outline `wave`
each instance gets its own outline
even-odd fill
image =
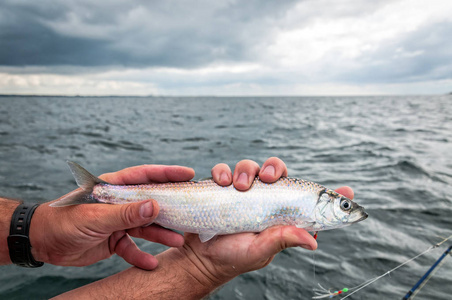
[[[69,280],[63,276],[41,276],[43,277],[30,278],[23,284],[4,290],[1,294],[3,299],[15,300],[24,299],[48,299],[60,294],[64,291],[68,291],[101,279],[102,278],[72,278]]]
[[[193,142],[201,142],[208,141],[208,139],[203,137],[188,137],[186,138],[161,138],[160,140],[161,142],[170,143],[176,143]]]
[[[91,144],[96,145],[97,145],[111,149],[122,149],[136,151],[144,151],[145,149],[142,145],[128,141],[123,140],[115,142],[102,140],[98,140],[91,142]]]

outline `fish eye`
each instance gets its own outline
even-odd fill
[[[340,206],[342,210],[346,211],[350,210],[352,206],[349,200],[348,199],[344,199],[340,202]]]

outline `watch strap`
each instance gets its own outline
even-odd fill
[[[22,203],[17,207],[12,216],[10,228],[10,234],[7,239],[8,243],[10,258],[13,263],[19,266],[31,268],[40,267],[45,263],[37,261],[33,258],[31,251],[31,245],[29,237],[29,230],[32,217],[35,210],[40,204],[28,204]]]

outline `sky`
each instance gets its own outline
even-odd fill
[[[159,1],[77,0],[54,1],[46,0],[1,0],[0,5],[0,94],[87,95],[107,95],[230,96],[280,96],[444,94],[452,91],[452,0],[313,0],[293,1],[289,0],[195,1]]]

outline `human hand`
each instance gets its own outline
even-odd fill
[[[49,207],[50,202],[40,205],[36,210],[31,221],[30,236],[33,257],[38,261],[64,266],[86,266],[109,257],[115,253],[131,264],[140,268],[150,270],[156,268],[158,263],[155,257],[140,250],[129,236],[141,238],[173,247],[183,246],[184,241],[183,237],[177,233],[163,228],[157,225],[143,226],[152,223],[157,216],[159,211],[158,204],[153,200],[147,200],[136,203],[117,205],[93,204],[62,207]],[[144,184],[154,182],[162,183],[170,181],[174,182],[191,180],[194,175],[193,169],[179,166],[143,165],[121,170],[117,172],[101,175],[100,178],[112,184]]]
[[[205,276],[213,285],[220,285],[243,273],[259,269],[268,265],[277,253],[289,247],[302,247],[309,250],[317,249],[317,242],[306,230],[291,226],[275,226],[258,233],[242,233],[231,235],[223,235],[205,243],[200,242],[198,235],[185,233],[185,246],[178,248],[182,255],[187,256],[189,260],[199,272],[194,272],[200,276]],[[274,157],[268,159],[260,169],[256,162],[248,160],[241,161],[237,164],[233,176],[227,164],[218,164],[212,170],[212,176],[219,185],[228,185],[233,183],[236,188],[243,191],[249,189],[256,175],[264,182],[271,183],[283,176],[287,176],[287,169],[283,161]],[[335,190],[348,198],[353,199],[353,191],[348,187],[343,187]]]

